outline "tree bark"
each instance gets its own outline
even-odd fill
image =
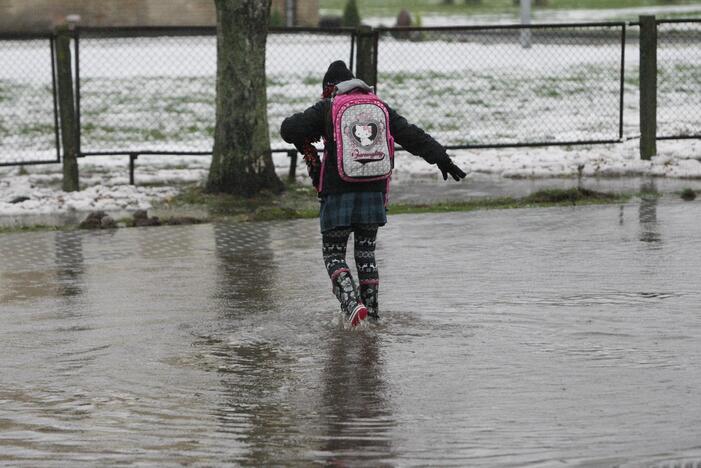
[[[275,173],[270,148],[267,107],[265,64],[265,53],[271,0],[215,0],[217,15],[217,70],[216,93],[216,121],[212,162],[206,187],[208,192],[224,192],[250,197],[264,190],[279,193],[285,187]]]

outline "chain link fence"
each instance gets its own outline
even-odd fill
[[[535,26],[529,27],[478,27],[381,30],[378,48],[378,78],[380,95],[410,120],[421,126],[444,144],[452,147],[511,146],[552,144],[596,143],[618,141],[621,137],[622,81],[625,25],[612,23],[608,24]]]
[[[53,49],[53,37],[48,34],[7,34],[0,37],[0,166],[56,162],[60,160],[58,137],[57,112]]]
[[[425,128],[444,144],[452,148],[605,143],[622,141],[623,82],[630,90],[635,88],[636,40],[625,46],[626,24],[620,23],[554,25],[375,29],[378,94],[411,121]],[[74,58],[81,155],[118,154],[210,154],[215,122],[216,28],[82,28],[76,31]],[[60,157],[52,34],[39,35],[0,35],[0,165],[58,162]],[[353,66],[357,38],[354,30],[278,29],[269,31],[267,54],[268,114],[273,151],[286,151],[290,147],[280,140],[278,130],[283,118],[308,107],[320,97],[322,76],[330,62],[341,59]],[[701,138],[701,20],[664,20],[658,22],[658,138]],[[623,64],[628,54],[628,71]]]
[[[355,31],[342,29],[322,31],[314,29],[312,30],[301,30],[291,33],[287,30],[275,30],[268,37],[268,47],[266,61],[268,109],[271,143],[273,148],[279,149],[291,147],[279,137],[279,130],[283,119],[296,112],[300,112],[312,105],[321,97],[323,76],[331,62],[343,59],[351,68],[354,62],[355,44]]]
[[[657,116],[657,139],[701,138],[701,20],[662,20],[657,22],[658,41],[657,46],[658,83],[657,92],[658,111]]]
[[[82,29],[78,30],[75,54],[78,62],[77,93],[79,108],[80,154],[84,155],[103,154],[114,152],[157,152],[187,154],[211,151],[211,143],[214,130],[214,104],[216,61],[216,31],[212,28],[184,30],[123,28],[125,29]]]
[[[185,29],[151,28],[146,30],[122,28],[118,29],[80,30],[76,50],[79,66],[78,90],[80,114],[81,155],[120,153],[201,154],[211,152],[215,121],[216,30],[212,28]],[[338,59],[349,60],[353,54],[353,36],[350,31],[288,30],[272,30],[268,37],[266,64],[270,132],[273,148],[279,149],[286,145],[279,138],[279,127],[283,118],[312,104],[320,94],[323,74],[329,62]]]

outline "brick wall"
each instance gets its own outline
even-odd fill
[[[215,25],[215,16],[214,0],[0,0],[0,31],[45,31],[62,22],[66,15],[77,14],[81,16],[81,25],[90,26],[142,26],[165,25],[175,26],[182,25]],[[318,25],[318,0],[297,0],[296,16],[299,25],[314,26]],[[273,8],[278,8],[284,13],[285,0],[273,0]]]

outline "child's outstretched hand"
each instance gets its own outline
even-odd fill
[[[312,181],[313,186],[318,190],[319,190],[321,162],[316,149],[312,144],[312,140],[306,140],[302,145],[296,145],[297,149],[303,156],[303,158],[307,166],[308,173]]]
[[[456,182],[466,177],[466,173],[453,163],[450,157],[445,157],[447,158],[437,163],[437,165],[441,171],[444,180],[447,180],[449,174]]]

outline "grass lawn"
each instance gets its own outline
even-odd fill
[[[513,0],[488,0],[476,1],[454,0],[454,5],[445,5],[442,0],[356,0],[361,16],[394,16],[402,9],[406,9],[414,13],[426,13],[446,15],[457,14],[506,13],[518,11],[518,7],[513,5]],[[562,9],[603,9],[694,4],[698,4],[698,1],[690,0],[547,0],[547,7],[533,7],[537,8]],[[320,0],[320,8],[326,12],[340,14],[345,6],[347,0]],[[532,5],[536,2],[532,0]]]

